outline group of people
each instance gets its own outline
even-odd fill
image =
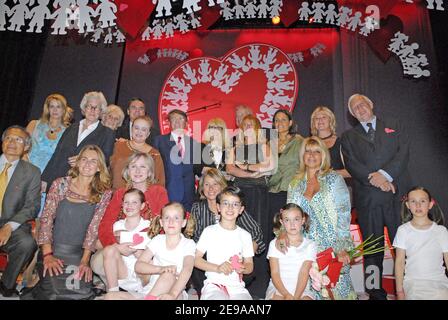
[[[357,299],[350,276],[350,250],[354,247],[350,232],[352,206],[356,207],[357,217],[363,239],[382,237],[385,225],[396,250],[395,274],[398,299],[448,299],[448,282],[443,265],[448,263],[448,232],[443,225],[443,216],[427,190],[420,187],[411,189],[407,165],[409,157],[409,140],[405,129],[399,121],[375,117],[373,101],[364,95],[355,94],[348,99],[348,111],[360,124],[337,137],[335,116],[328,107],[318,106],[311,115],[310,137],[301,137],[288,110],[278,110],[272,117],[273,128],[265,130],[247,106],[237,106],[235,111],[237,130],[233,137],[222,119],[214,118],[207,123],[202,141],[198,142],[187,135],[188,116],[185,112],[175,109],[168,114],[171,132],[162,136],[156,131],[142,99],[134,98],[129,101],[126,120],[120,106],[108,105],[101,91],[84,94],[80,106],[84,119],[70,125],[66,98],[54,93],[45,100],[42,118],[31,122],[27,128],[13,126],[3,131],[0,164],[0,250],[8,254],[8,264],[0,280],[0,295],[9,296],[17,294],[16,281],[20,272],[34,260],[39,277],[38,283],[20,292],[21,299],[94,299],[101,291],[92,284],[94,275],[104,282],[107,293],[104,299],[187,299],[185,287],[194,286],[202,299],[326,299],[311,283],[309,274],[319,252],[332,248],[343,265],[339,279],[331,292],[334,299]],[[381,284],[383,253],[364,256],[365,289],[371,299],[386,299],[387,295]],[[30,222],[37,218],[37,240],[32,237]],[[46,196],[45,205],[41,208],[42,193]]]

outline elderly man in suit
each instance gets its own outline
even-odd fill
[[[124,121],[122,125],[118,128],[116,134],[116,138],[122,138],[130,140],[132,135],[132,124],[135,119],[141,116],[147,115],[146,114],[145,104],[142,98],[131,98],[128,103],[128,107],[127,112],[128,117]],[[153,125],[151,122],[150,134],[146,140],[146,143],[152,146],[154,145],[154,141],[155,137],[160,135],[160,132]]]
[[[366,96],[359,94],[354,94],[349,99],[348,103],[349,113],[358,120],[360,124],[342,134],[342,150],[347,170],[352,175],[354,183],[354,200],[358,215],[358,220],[362,235],[364,239],[371,235],[375,238],[384,235],[384,226],[387,226],[390,239],[392,241],[400,224],[399,201],[399,195],[406,192],[410,184],[410,179],[407,168],[409,159],[409,141],[407,133],[402,124],[398,120],[377,118],[374,113],[372,101]],[[365,287],[367,292],[372,300],[384,300],[388,297],[381,284],[382,280],[383,262],[383,253],[365,257],[364,265],[365,269]]]
[[[75,165],[77,156],[83,147],[90,144],[97,145],[103,151],[107,164],[113,151],[115,140],[115,132],[109,128],[101,124],[100,120],[100,115],[106,111],[107,103],[103,93],[93,91],[85,94],[80,104],[80,108],[85,118],[67,128],[59,141],[54,153],[42,174],[42,179],[47,185],[47,191],[51,187],[51,183],[57,178],[66,176],[69,169]]]
[[[185,130],[187,126],[187,116],[183,111],[174,109],[168,115],[171,131],[169,134],[159,136],[155,138],[154,146],[161,154],[164,163],[166,180],[166,186],[168,193],[169,200],[179,202],[183,205],[186,210],[190,211],[194,200],[195,188],[195,181],[193,169],[193,164],[201,163],[201,145],[185,134]]]
[[[26,264],[31,261],[37,249],[37,245],[31,234],[31,226],[26,222],[35,218],[40,208],[40,192],[41,186],[40,171],[36,166],[20,159],[31,148],[31,138],[24,128],[17,126],[13,126],[4,131],[2,138],[2,154],[0,158],[0,250],[8,254],[8,264],[0,280],[0,293],[7,298],[17,294],[16,289],[16,281],[19,274]]]

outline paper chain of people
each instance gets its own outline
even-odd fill
[[[185,287],[194,286],[202,299],[326,299],[326,295],[310,281],[310,272],[319,252],[332,248],[343,265],[341,275],[331,291],[334,299],[357,299],[350,277],[350,251],[354,247],[350,232],[351,210],[354,204],[363,238],[382,236],[386,225],[395,250],[396,295],[398,299],[448,299],[448,281],[443,264],[448,262],[448,231],[443,225],[443,214],[426,188],[411,187],[407,165],[409,157],[409,139],[405,128],[399,121],[375,116],[373,102],[365,95],[355,94],[348,99],[348,110],[359,123],[340,137],[336,137],[336,120],[332,110],[318,105],[311,117],[311,137],[305,138],[298,135],[291,115],[287,110],[279,110],[274,114],[272,130],[263,130],[258,120],[247,106],[237,106],[235,112],[238,129],[232,137],[223,120],[215,117],[208,122],[201,144],[186,135],[187,114],[180,110],[173,110],[168,114],[171,132],[159,136],[141,98],[134,98],[129,101],[126,118],[120,106],[108,105],[101,91],[85,93],[80,105],[84,119],[71,124],[72,111],[61,94],[50,94],[45,101],[41,118],[30,122],[27,127],[13,126],[3,131],[0,164],[0,250],[8,255],[8,263],[0,280],[0,294],[7,297],[19,295],[21,299],[93,299],[102,293],[101,281],[106,291],[105,299],[188,299]],[[371,299],[386,299],[387,295],[381,284],[383,253],[364,257],[366,291]],[[36,268],[39,280],[17,293],[17,278],[27,265],[22,277]],[[31,221],[36,221],[36,240],[31,234]],[[41,192],[47,196],[40,214]],[[346,182],[353,188],[352,201]],[[194,177],[200,178],[196,191]]]

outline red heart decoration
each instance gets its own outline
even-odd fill
[[[395,33],[399,31],[403,31],[403,24],[400,18],[394,15],[390,15],[385,19],[380,19],[380,28],[373,31],[366,39],[369,46],[380,59],[385,63],[386,63],[392,54],[392,52],[388,50],[388,48],[390,41],[394,36]]]
[[[138,245],[144,241],[144,237],[143,237],[137,233],[136,232],[133,236],[133,245]]]
[[[228,128],[235,128],[235,120],[234,107],[240,104],[249,106],[260,121],[263,127],[272,127],[272,115],[279,109],[293,110],[298,92],[298,78],[294,65],[286,54],[279,49],[270,45],[257,43],[242,46],[231,51],[220,59],[205,57],[190,59],[177,66],[168,76],[162,89],[159,101],[159,121],[162,133],[165,134],[169,132],[169,126],[167,115],[172,109],[180,109],[188,114],[190,128],[193,128],[193,121],[201,121],[202,125],[199,134],[205,129],[205,124],[212,118],[218,117],[226,121]],[[202,138],[195,135],[199,132],[195,129],[193,138],[200,140]]]
[[[116,14],[117,19],[117,23],[121,30],[129,36],[133,38],[136,38],[140,31],[145,25],[148,18],[155,7],[152,1],[146,0],[115,0],[115,3],[119,9]]]

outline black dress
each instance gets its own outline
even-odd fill
[[[340,170],[345,169],[342,159],[341,154],[341,142],[339,137],[338,136],[333,146],[329,149],[331,161],[331,167],[335,170]]]

